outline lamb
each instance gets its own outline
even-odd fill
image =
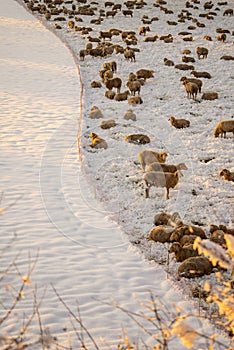
[[[183,86],[184,84],[187,94],[188,98],[192,98],[191,97],[195,100],[196,100],[196,97],[199,89],[196,83],[189,82],[185,80],[184,82],[183,80]]]
[[[189,244],[193,244],[195,240],[198,237],[195,235],[184,235],[184,237],[183,235],[179,241],[179,243],[183,246]]]
[[[129,89],[131,93],[131,94],[135,96],[135,94],[137,91],[139,96],[141,89],[141,84],[139,80],[135,80],[133,81],[128,81],[127,84],[126,84]]]
[[[154,77],[154,71],[152,70],[145,69],[141,69],[137,71],[136,74],[137,79],[143,78],[146,82],[146,79],[153,77]]]
[[[147,135],[141,134],[130,134],[126,136],[125,139],[126,142],[137,144],[145,144],[150,143],[150,139]]]
[[[154,240],[152,241],[163,243],[170,242],[170,237],[173,230],[173,228],[171,227],[166,227],[163,225],[158,225],[160,226],[155,227],[150,231],[149,236],[149,240]]]
[[[221,170],[219,174],[221,176],[223,176],[224,180],[230,181],[234,181],[234,172],[229,171],[229,170],[224,168],[224,169]]]
[[[191,257],[199,256],[198,255],[198,251],[193,249],[193,244],[190,244],[183,247],[179,242],[173,242],[171,246],[169,250],[168,249],[169,254],[174,252],[175,254],[175,258],[177,262],[181,262]]]
[[[185,82],[183,81],[187,82],[191,82],[197,84],[198,88],[198,92],[201,93],[201,90],[203,83],[200,79],[192,78],[188,78],[184,76],[182,77],[181,77],[180,81]]]
[[[137,114],[133,113],[132,109],[128,109],[125,113],[123,117],[123,119],[128,120],[136,121],[136,115]]]
[[[101,82],[97,81],[92,81],[91,83],[91,87],[94,88],[101,88],[102,85]]]
[[[178,212],[173,212],[175,213],[171,214],[164,212],[160,212],[162,213],[155,214],[154,219],[153,217],[153,222],[155,226],[164,225],[169,225],[175,227],[176,227],[182,224],[182,222],[180,216]]]
[[[122,81],[121,78],[117,77],[110,79],[103,80],[105,85],[108,90],[113,90],[111,89],[116,88],[118,93],[120,93],[120,89],[122,85]]]
[[[218,41],[225,42],[227,38],[227,35],[225,33],[221,33],[223,34],[220,34],[217,38]]]
[[[151,186],[160,187],[165,187],[166,189],[166,199],[169,199],[169,192],[170,188],[174,188],[177,184],[179,180],[179,171],[178,171],[174,173],[163,172],[151,171],[144,174],[143,179],[145,181],[146,187],[145,194],[146,192],[146,198],[149,198],[149,190]]]
[[[93,133],[89,133],[91,134],[89,135],[92,141],[92,145],[91,143],[90,147],[97,149],[103,148],[106,149],[108,148],[107,142],[102,138],[98,137],[98,135],[97,134],[92,132]]]
[[[197,78],[204,78],[211,79],[211,77],[210,73],[206,72],[199,72],[194,70],[194,71],[191,72],[191,74],[195,76]]]
[[[183,128],[189,127],[190,125],[190,121],[182,118],[180,119],[176,119],[175,117],[171,116],[170,116],[168,120],[170,121],[171,125],[178,129]]]
[[[189,278],[200,277],[207,274],[208,275],[212,272],[213,268],[213,267],[211,263],[208,258],[201,256],[194,256],[196,257],[191,257],[183,261],[178,268],[178,273],[179,277],[184,277]]]
[[[179,170],[186,170],[188,169],[185,163],[179,163],[175,165],[173,164],[166,164],[155,162],[148,165],[148,171],[156,171],[167,172],[174,173]]]
[[[141,97],[139,96],[130,96],[132,97],[128,98],[128,103],[132,105],[141,104],[143,103],[143,101]]]
[[[222,137],[226,138],[226,133],[228,132],[232,132],[234,137],[234,120],[222,120],[224,121],[220,121],[215,128],[214,133],[214,135],[215,137],[219,137],[220,134],[222,139]]]
[[[188,56],[182,56],[182,62],[187,63],[191,62],[192,63],[196,62],[194,61],[196,60],[192,57]]]
[[[208,55],[208,51],[209,52],[207,48],[201,47],[197,47],[196,51],[198,58],[199,59],[203,58],[203,59],[207,58]]]
[[[216,92],[206,92],[205,94],[204,92],[201,98],[203,100],[213,100],[218,99],[218,93]]]
[[[139,35],[143,35],[141,34],[146,35],[146,32],[149,31],[150,31],[150,27],[148,26],[141,26],[139,29]]]
[[[138,158],[140,163],[142,167],[143,172],[145,172],[145,166],[155,162],[161,163],[165,163],[167,157],[167,153],[165,152],[158,152],[151,150],[142,150],[142,151],[138,153]]]
[[[101,120],[100,127],[103,129],[109,129],[117,125],[116,124],[116,123],[114,119],[107,119],[102,121]]]
[[[164,65],[169,66],[174,66],[174,62],[173,61],[166,58],[164,58],[163,62],[164,60]]]
[[[130,94],[129,90],[125,90],[127,91],[121,92],[123,93],[119,92],[114,96],[114,100],[117,101],[123,101],[128,99],[128,95],[130,95]]]

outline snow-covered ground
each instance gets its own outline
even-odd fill
[[[152,22],[150,34],[173,34],[175,42],[167,44],[159,40],[154,43],[145,43],[142,36],[137,35],[140,52],[136,54],[136,62],[127,62],[122,55],[114,55],[105,59],[86,57],[84,62],[79,62],[84,90],[82,105],[82,131],[81,140],[82,170],[78,161],[77,148],[77,134],[80,115],[80,86],[75,65],[70,53],[55,36],[46,30],[30,15],[14,1],[8,2],[1,0],[1,50],[2,107],[1,130],[2,145],[1,159],[3,200],[0,207],[5,207],[19,199],[2,217],[2,249],[15,232],[17,237],[13,244],[2,256],[2,266],[7,266],[20,249],[19,268],[26,269],[28,261],[28,252],[36,255],[36,249],[40,249],[39,258],[33,278],[42,292],[43,286],[47,286],[46,296],[41,309],[41,316],[45,325],[49,325],[52,333],[60,334],[68,320],[65,312],[50,287],[51,282],[72,309],[78,299],[84,323],[95,337],[103,336],[111,341],[117,339],[121,326],[129,328],[134,335],[135,327],[126,315],[98,302],[94,298],[108,301],[112,297],[124,306],[133,310],[137,307],[131,296],[134,291],[138,297],[146,297],[149,289],[166,301],[174,301],[185,309],[194,308],[194,303],[188,304],[190,287],[187,280],[182,280],[180,284],[173,278],[176,266],[172,259],[170,281],[163,268],[151,261],[165,261],[168,246],[148,242],[148,235],[154,214],[163,210],[170,212],[177,211],[186,223],[200,222],[207,232],[210,223],[233,225],[233,184],[222,180],[218,172],[223,168],[233,169],[233,138],[215,139],[212,132],[219,120],[233,118],[233,61],[219,60],[223,54],[233,55],[233,37],[228,33],[226,43],[217,42],[216,27],[222,27],[233,31],[232,17],[222,17],[224,6],[213,21],[202,19],[206,26],[192,31],[194,42],[184,42],[178,32],[186,29],[191,22],[181,23],[176,26],[168,26],[165,21],[175,19],[184,4],[168,2],[175,14],[166,15],[153,6],[151,1],[141,10],[134,10],[134,18],[126,18],[119,12],[114,19],[105,19],[100,26],[93,26],[92,36],[98,36],[100,30],[111,28],[132,29],[138,33],[142,15],[159,16],[159,21]],[[136,156],[141,149],[150,149],[168,152],[168,163],[185,162],[188,167],[176,188],[171,190],[170,199],[165,201],[164,189],[151,189],[150,199],[145,199],[141,181],[142,173]],[[129,72],[134,72],[141,67],[155,70],[154,78],[148,80],[142,89],[143,104],[132,108],[126,101],[118,102],[108,100],[104,95],[106,88],[91,89],[90,84],[92,80],[100,80],[98,73],[103,63],[115,59],[118,69],[116,74],[126,83]],[[164,56],[180,64],[183,48],[190,48],[195,61],[196,70],[210,72],[213,79],[203,81],[203,91],[217,91],[220,97],[214,101],[196,101],[188,100],[179,78],[186,73],[163,64]],[[67,22],[61,22],[62,29],[56,33],[68,46],[77,60],[79,50],[85,47],[87,39],[78,32],[68,29]],[[108,130],[99,129],[100,120],[89,119],[90,108],[94,105],[98,106],[106,118],[115,118],[117,126]],[[124,142],[124,136],[130,133],[140,132],[150,136],[151,144],[142,146]],[[95,132],[107,141],[108,149],[95,151],[90,148],[89,132]],[[173,129],[167,120],[170,115],[188,118],[191,123],[190,128],[182,130]],[[208,59],[198,61],[195,52],[197,45],[209,48]],[[20,309],[4,330],[13,331],[22,316]],[[127,122],[122,118],[128,108],[133,109],[137,117],[137,122]],[[31,302],[27,298],[20,304],[21,309],[30,312]],[[90,16],[83,16],[83,25],[90,26]],[[204,41],[203,35],[212,35],[213,41]],[[182,349],[180,342],[174,342],[173,349]],[[53,21],[44,23],[53,31]],[[113,42],[122,44],[120,37],[114,37]],[[203,10],[200,4],[200,10],[190,10],[196,15]],[[104,8],[101,0],[98,6]]]

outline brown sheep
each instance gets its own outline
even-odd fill
[[[176,69],[183,70],[193,70],[196,68],[192,65],[184,64],[176,64],[175,67]]]
[[[105,93],[105,96],[110,99],[113,100],[116,94],[115,92],[111,90],[107,90]]]
[[[143,78],[144,80],[148,79],[152,77],[154,77],[154,71],[152,70],[145,69],[141,69],[137,71],[136,74],[137,79]]]
[[[186,235],[182,236],[179,242],[182,246],[186,245],[187,244],[193,244],[195,240],[198,237],[195,235]]]
[[[227,15],[233,16],[233,9],[226,9],[223,14],[223,16],[229,16]]]
[[[141,134],[130,134],[126,136],[125,139],[126,142],[137,144],[145,144],[150,143],[150,139],[147,135]]]
[[[201,99],[206,100],[213,100],[218,99],[218,93],[216,92],[206,92],[205,94],[204,92],[201,98]]]
[[[171,236],[171,241],[174,242],[179,242],[184,235],[194,235],[198,236],[202,239],[205,239],[206,237],[205,231],[201,228],[197,226],[183,224],[183,225],[180,226],[176,228]]]
[[[143,172],[145,172],[145,166],[155,162],[164,163],[165,163],[167,157],[167,153],[165,152],[158,152],[151,150],[144,150],[138,153],[138,158],[140,163],[142,167]]]
[[[210,73],[206,72],[204,72],[192,71],[191,74],[193,75],[197,78],[204,78],[211,79],[211,77]]]
[[[127,60],[134,61],[135,63],[135,51],[133,49],[127,48],[124,50],[124,56],[126,59]]]
[[[131,10],[122,10],[123,15],[126,17],[128,15],[132,17],[133,17],[133,11]]]
[[[182,118],[180,119],[176,119],[175,117],[171,116],[170,116],[168,120],[170,121],[171,125],[178,129],[185,128],[190,126],[190,121]]]
[[[87,53],[88,52],[84,49],[81,49],[79,52],[79,56],[81,61],[84,61],[85,57]]]
[[[144,174],[143,179],[145,181],[146,187],[145,191],[146,195],[146,198],[149,198],[149,190],[151,186],[160,187],[165,187],[166,189],[166,199],[169,199],[169,192],[170,188],[174,188],[177,184],[179,180],[179,171],[178,171],[174,173],[163,172],[151,171]]]
[[[133,81],[128,81],[127,84],[126,84],[129,89],[131,93],[131,94],[135,96],[135,94],[137,91],[139,96],[141,89],[141,84],[139,80],[135,80]]]
[[[223,34],[220,34],[217,38],[218,41],[225,42],[227,38],[227,35],[225,33],[221,33]]]
[[[91,87],[94,88],[101,88],[102,85],[101,82],[97,81],[92,81],[91,83]]]
[[[203,83],[200,79],[192,78],[188,78],[184,76],[182,77],[181,77],[180,81],[185,82],[183,81],[190,82],[197,84],[198,88],[198,92],[201,93],[201,90]]]
[[[201,47],[197,47],[196,51],[198,58],[199,59],[203,58],[203,59],[207,58],[208,55],[208,51],[209,52],[207,48]]]
[[[142,98],[139,96],[130,96],[132,97],[128,98],[128,104],[134,105],[138,104],[142,104],[143,102]]]
[[[179,163],[175,165],[173,164],[167,164],[155,162],[148,165],[148,171],[154,171],[169,172],[174,173],[179,170],[186,170],[188,169],[186,165],[183,163]]]
[[[198,256],[198,251],[193,249],[193,244],[188,244],[190,245],[183,246],[178,242],[173,242],[171,246],[169,250],[168,249],[169,254],[171,253],[175,253],[175,258],[177,262],[181,262],[191,257]]]
[[[117,77],[110,79],[108,79],[104,80],[104,83],[106,87],[109,90],[113,90],[111,89],[116,88],[118,93],[120,93],[121,85],[122,87],[122,82],[121,78]]]
[[[107,32],[100,31],[99,39],[100,37],[100,39],[104,39],[104,40],[108,38],[110,41],[112,38],[112,34],[111,33],[107,31]]]
[[[229,170],[224,168],[224,169],[221,170],[219,175],[222,176],[223,176],[224,180],[230,181],[234,181],[234,172],[229,171]]]
[[[183,84],[187,93],[188,98],[192,98],[191,97],[195,100],[196,100],[196,97],[199,89],[196,83],[189,82],[185,80],[184,82],[183,80]]]
[[[91,106],[90,114],[91,115],[89,115],[91,119],[98,119],[103,117],[103,114],[97,106],[93,106],[92,108]]]
[[[117,101],[124,101],[128,99],[128,97],[130,94],[129,90],[127,90],[121,93],[121,92],[116,93],[115,97],[114,95],[114,100]]]
[[[158,36],[156,35],[152,36],[148,36],[144,38],[144,42],[155,42],[158,38]]]
[[[103,129],[109,129],[117,125],[116,124],[116,123],[114,119],[105,119],[107,120],[102,120],[100,124],[100,127]]]
[[[220,121],[215,128],[214,133],[214,135],[215,137],[219,137],[220,134],[222,139],[222,137],[226,138],[226,133],[228,132],[232,132],[234,137],[234,120],[222,120],[224,121]]]
[[[149,31],[150,31],[150,27],[148,26],[141,26],[139,29],[139,35],[143,35],[141,34],[146,35],[146,32]]]
[[[184,277],[189,278],[200,277],[207,274],[208,275],[212,272],[213,268],[212,264],[211,263],[208,258],[201,256],[197,256],[195,257],[191,257],[183,261],[178,268],[178,273],[179,277]]]
[[[152,241],[163,243],[170,242],[170,236],[173,230],[173,228],[171,227],[169,228],[162,225],[158,225],[160,226],[155,227],[150,231],[149,236],[149,240],[154,240]]]
[[[108,148],[107,142],[103,139],[99,137],[98,136],[97,134],[92,132],[91,134],[90,132],[90,137],[92,141],[92,145],[91,143],[90,147],[97,149],[103,148],[106,149]]]
[[[154,219],[153,217],[153,222],[155,226],[164,225],[168,225],[171,218],[171,215],[170,214],[165,212],[160,212],[162,213],[155,214]]]
[[[210,239],[213,242],[220,245],[225,248],[226,248],[226,241],[224,237],[225,233],[225,232],[219,229],[212,232]]]
[[[220,59],[227,60],[234,60],[234,56],[228,55],[224,55],[220,57]]]
[[[174,66],[174,62],[173,61],[166,58],[164,58],[163,62],[164,60],[164,65],[169,66]]]
[[[128,109],[125,113],[123,117],[123,119],[128,120],[136,121],[136,114],[134,113],[133,112],[131,109]]]
[[[188,56],[182,56],[182,62],[187,63],[191,62],[192,63],[196,62],[194,61],[196,60],[192,57]]]

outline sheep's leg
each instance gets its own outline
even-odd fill
[[[169,188],[166,188],[166,199],[169,199]]]
[[[146,198],[149,198],[149,187],[146,187],[145,192]]]

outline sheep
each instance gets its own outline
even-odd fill
[[[194,235],[198,236],[202,239],[205,239],[206,237],[205,231],[200,227],[191,225],[187,225],[183,224],[179,226],[174,230],[172,235],[171,236],[171,241],[174,242],[179,242],[184,235]]]
[[[112,79],[114,75],[113,76],[113,71],[111,70],[107,70],[102,74],[103,78],[103,81],[107,80]]]
[[[106,17],[107,19],[110,15],[113,19],[117,13],[117,11],[115,10],[109,10],[111,11],[106,11]]]
[[[173,228],[171,227],[165,227],[164,225],[160,225],[156,227],[155,227],[151,230],[149,234],[149,238],[147,239],[162,243],[170,242],[170,237],[173,230]]]
[[[126,142],[137,144],[145,144],[150,143],[150,139],[147,135],[141,134],[130,134],[126,136],[125,139]]]
[[[177,213],[179,212],[173,212],[175,213],[171,214],[164,212],[160,212],[162,213],[155,214],[153,220],[153,222],[155,226],[164,225],[169,225],[175,227],[182,224],[182,222],[179,214]]]
[[[213,100],[218,99],[218,93],[216,92],[206,92],[205,94],[204,92],[201,98],[203,100]]]
[[[218,41],[225,42],[227,38],[227,35],[225,33],[221,33],[223,34],[220,34],[217,38]]]
[[[226,138],[226,133],[228,132],[232,132],[234,137],[234,120],[223,120],[218,123],[214,130],[214,135],[216,138],[219,137],[220,134],[222,139],[222,137]]]
[[[107,90],[105,93],[105,96],[110,99],[113,100],[116,94],[115,92],[111,90]]]
[[[211,224],[210,227],[210,231],[211,235],[215,230],[221,230],[226,233],[234,236],[234,228],[228,228],[224,225],[219,225],[219,226]]]
[[[229,16],[227,15],[233,16],[233,9],[227,9],[223,12],[223,16]]]
[[[208,55],[208,51],[209,52],[207,48],[201,47],[197,47],[196,51],[198,58],[199,59],[203,58],[203,59],[207,58]]]
[[[142,150],[142,151],[138,153],[138,159],[142,167],[143,172],[145,172],[145,168],[147,164],[148,165],[155,162],[161,163],[165,163],[167,157],[167,153],[165,152],[159,152],[151,150]]]
[[[229,170],[225,168],[221,170],[219,174],[221,176],[223,176],[224,180],[230,181],[234,181],[234,172],[229,171]]]
[[[212,41],[212,40],[211,36],[206,35],[202,38],[205,40]]]
[[[102,85],[101,82],[97,81],[92,81],[91,83],[91,87],[94,88],[101,88]]]
[[[197,78],[204,78],[211,79],[211,77],[210,73],[206,72],[204,72],[192,71],[191,74],[193,75]]]
[[[103,117],[103,114],[102,113],[97,106],[93,106],[90,111],[90,115],[89,115],[91,119],[98,119]]]
[[[234,60],[234,56],[228,55],[224,55],[220,57],[220,59],[227,60]]]
[[[181,262],[191,257],[198,256],[198,251],[193,249],[193,244],[188,244],[190,245],[183,246],[178,242],[174,242],[168,251],[169,255],[171,253],[175,253],[175,259],[177,262]]]
[[[174,62],[173,61],[166,58],[164,58],[163,62],[164,60],[164,65],[169,66],[174,66]]]
[[[128,95],[130,95],[130,94],[129,90],[127,90],[121,93],[121,92],[116,93],[115,97],[114,95],[114,100],[117,101],[123,101],[128,99]]]
[[[179,265],[178,270],[178,276],[181,277],[192,278],[196,277],[200,277],[204,275],[208,275],[212,273],[213,267],[212,263],[210,262],[208,258],[201,256],[194,256],[196,257],[191,257],[185,260]]]
[[[135,53],[133,49],[126,48],[124,51],[124,56],[126,59],[127,60],[134,61],[135,63]]]
[[[175,165],[173,164],[166,164],[155,162],[148,165],[148,171],[156,171],[167,172],[174,173],[179,170],[186,170],[188,169],[185,163],[179,163]]]
[[[139,35],[143,35],[141,34],[146,35],[146,32],[149,31],[150,31],[150,27],[148,26],[141,26],[139,29]]]
[[[105,85],[108,90],[113,90],[111,89],[116,88],[118,93],[120,93],[120,89],[122,85],[122,81],[121,78],[117,77],[110,79],[105,79],[104,82]]]
[[[196,83],[189,82],[185,80],[184,82],[183,80],[183,84],[187,93],[188,98],[192,98],[191,97],[195,100],[196,100],[196,97],[199,89]]]
[[[87,50],[83,49],[82,48],[79,52],[79,56],[81,61],[84,61],[85,57],[87,54]]]
[[[103,129],[109,129],[115,126],[116,126],[116,121],[113,119],[107,119],[102,121],[101,120],[100,127]]]
[[[132,109],[128,109],[125,113],[123,117],[123,119],[128,120],[136,121],[136,115],[137,114],[133,113]]]
[[[145,69],[141,69],[137,71],[136,74],[137,79],[143,78],[146,82],[146,79],[153,77],[154,77],[154,71],[152,70]]]
[[[213,232],[212,233],[210,239],[213,242],[220,245],[225,248],[226,248],[226,241],[224,237],[225,233],[223,230],[218,229]]]
[[[196,68],[192,65],[184,64],[176,64],[175,67],[176,69],[185,70],[193,70]]]
[[[99,38],[104,40],[108,38],[110,41],[112,38],[112,34],[110,32],[106,32],[100,31],[100,33]]]
[[[198,237],[195,235],[184,235],[184,237],[183,235],[179,241],[179,243],[183,246],[189,244],[193,244],[195,240]]]
[[[144,42],[155,42],[158,38],[158,36],[156,35],[152,36],[149,36],[144,38]]]
[[[174,173],[163,172],[151,171],[144,174],[143,179],[145,181],[146,187],[145,191],[146,195],[146,198],[149,198],[149,190],[151,186],[160,187],[165,187],[166,189],[166,199],[169,199],[169,192],[170,188],[174,188],[177,184],[179,180],[179,171],[178,171]]]
[[[139,96],[141,89],[141,84],[139,80],[135,80],[133,81],[128,81],[127,84],[126,84],[129,89],[131,93],[131,94],[135,96],[135,94],[137,91]]]
[[[187,82],[191,82],[197,84],[198,88],[198,92],[201,93],[201,90],[203,83],[200,79],[192,78],[188,78],[184,76],[182,77],[181,77],[180,81],[185,82],[183,81]]]
[[[175,117],[171,116],[170,116],[168,120],[170,121],[171,125],[178,129],[183,128],[189,127],[190,125],[190,121],[182,118],[180,119],[176,119]]]
[[[97,134],[92,132],[93,133],[89,133],[91,134],[89,135],[92,141],[92,145],[91,143],[90,147],[97,149],[103,148],[106,149],[108,148],[107,142],[102,138],[98,137],[98,135]]]
[[[142,98],[139,96],[130,96],[132,97],[128,98],[128,104],[134,105],[138,104],[142,104],[143,102]]]
[[[189,62],[194,63],[195,61],[196,60],[192,57],[188,56],[182,56],[182,62],[189,63]]]
[[[131,10],[122,10],[123,15],[126,17],[128,15],[132,17],[133,17],[133,11]]]

